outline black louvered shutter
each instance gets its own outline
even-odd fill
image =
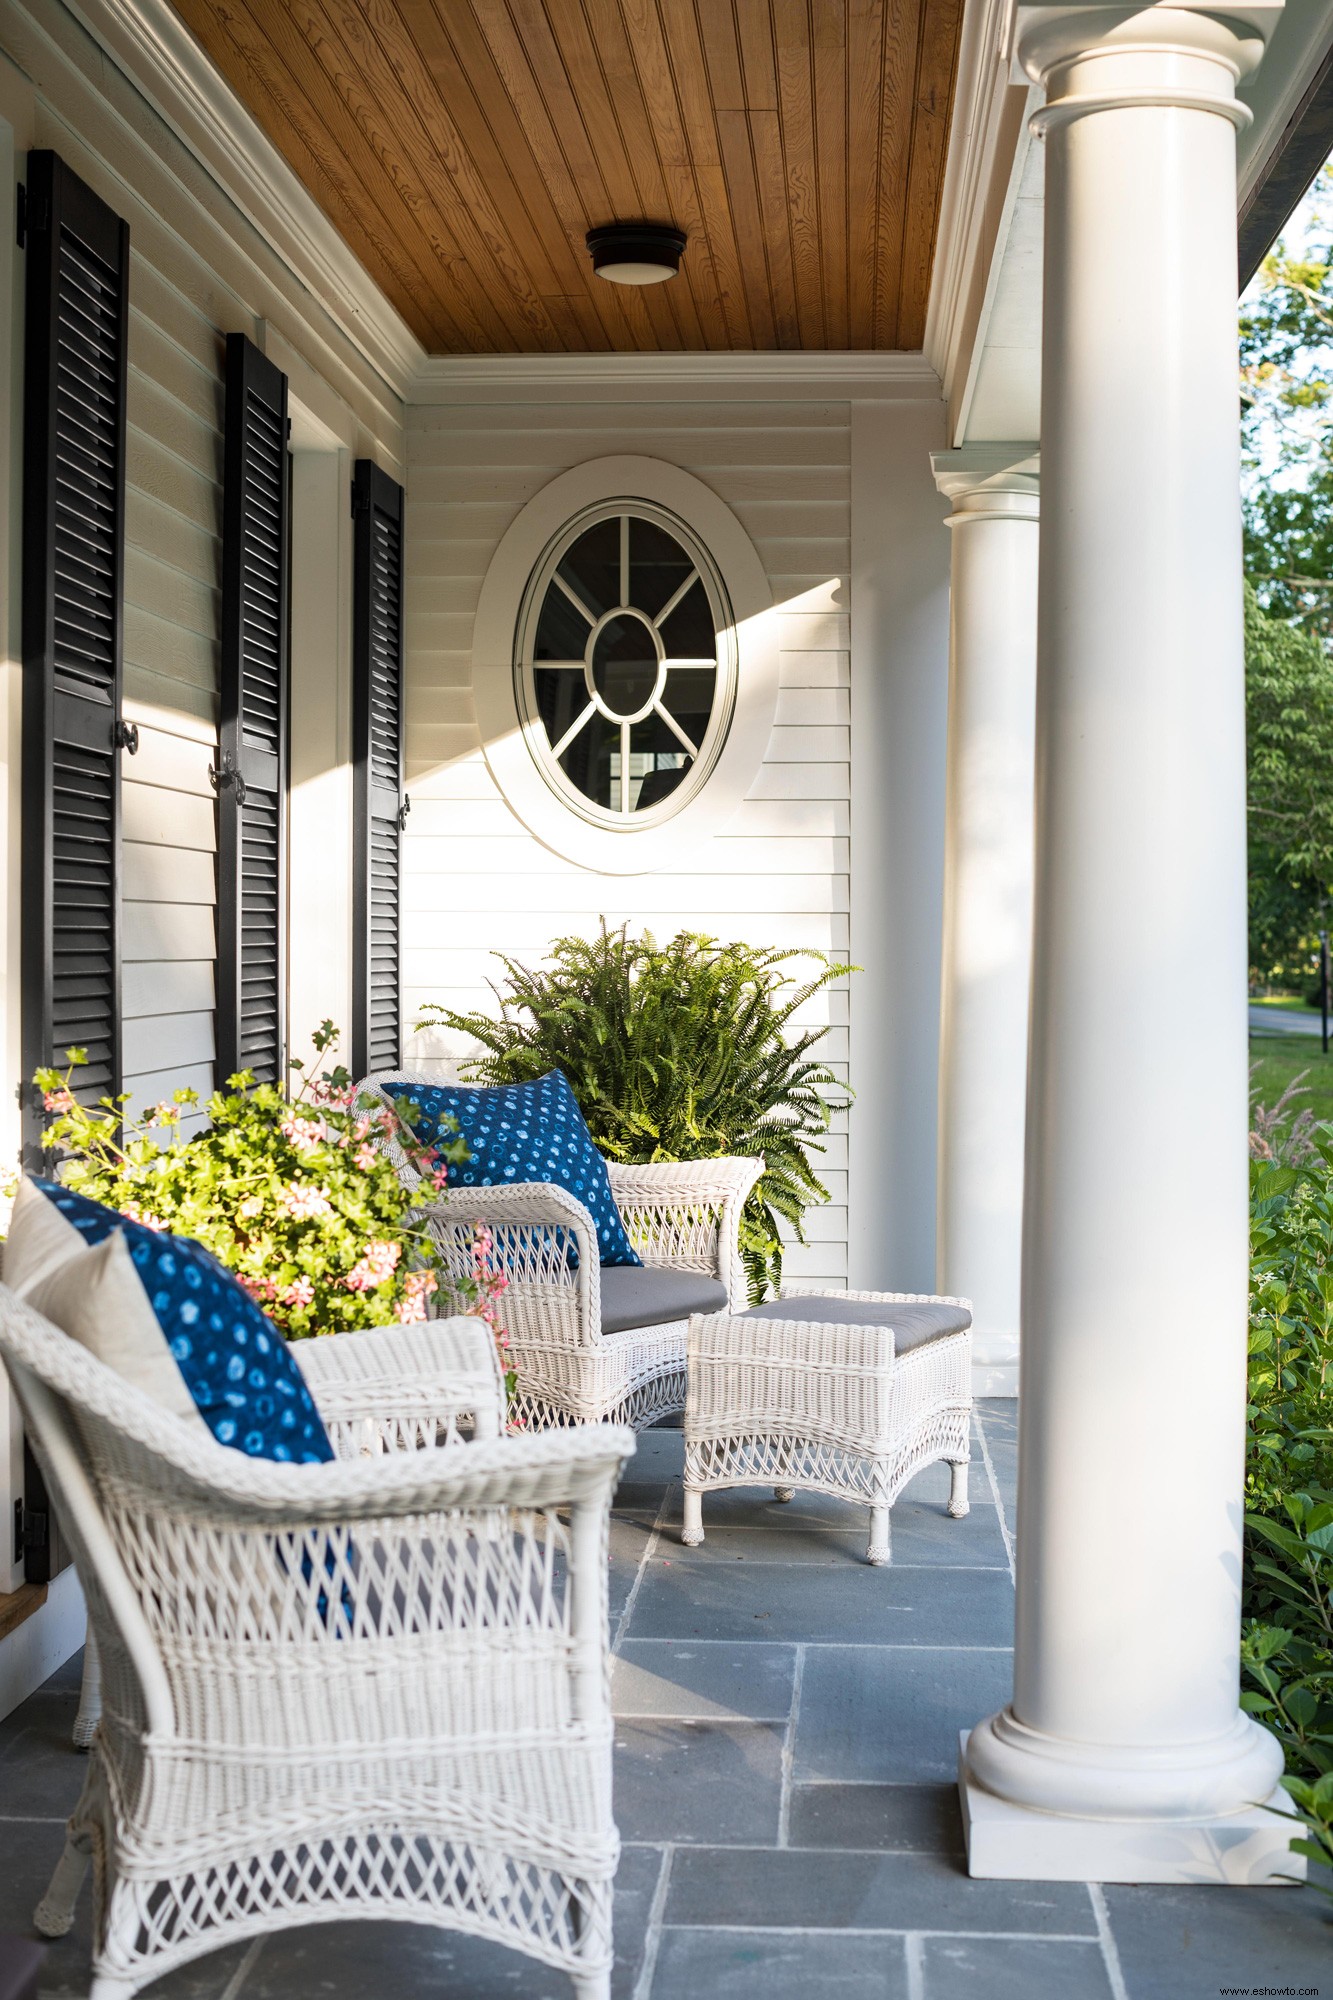
[[[289,513],[287,379],[245,336],[233,333],[227,341],[220,755],[214,778],[218,799],[218,947],[217,1064],[219,1080],[245,1068],[263,1082],[281,1082],[285,1061],[286,915],[285,911],[288,677]]]
[[[353,689],[354,822],[355,826],[352,1067],[358,1076],[400,1065],[400,836],[408,802],[403,791],[402,648],[403,489],[367,459],[356,462],[353,492],[355,527]]]
[[[85,1046],[89,1064],[77,1072],[78,1095],[90,1101],[121,1090],[120,945],[120,750],[138,739],[121,724],[122,636],[129,227],[51,151],[34,151],[28,156],[23,567],[23,1060],[25,1081],[39,1064],[63,1063],[67,1047]],[[42,1122],[36,1101],[26,1102],[25,1141],[35,1147]]]

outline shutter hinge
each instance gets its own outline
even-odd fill
[[[224,753],[217,767],[210,763],[208,770],[209,781],[214,790],[220,793],[224,788],[233,787],[238,808],[243,807],[246,800],[246,784],[243,775],[233,762],[229,754]]]
[[[27,196],[25,183],[19,181],[16,186],[16,233],[17,247],[23,250],[26,246],[27,224]]]
[[[368,486],[359,487],[354,482],[351,492],[351,512],[354,519],[362,515],[368,515],[371,511],[371,496]]]
[[[405,793],[397,815],[397,823],[400,833],[405,829],[406,821],[411,809],[410,795]]]
[[[118,719],[114,725],[113,736],[115,747],[122,749],[130,755],[136,755],[139,748],[139,730],[137,724]]]

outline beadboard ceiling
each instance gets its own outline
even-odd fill
[[[922,342],[963,0],[173,0],[180,16],[430,353],[916,349]],[[690,235],[680,277],[638,292],[593,277],[583,238],[593,224],[634,218],[674,222]]]

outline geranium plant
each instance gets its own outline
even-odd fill
[[[86,1055],[78,1048],[67,1051],[69,1070],[42,1069],[35,1074],[49,1120],[42,1139],[64,1184],[146,1225],[194,1237],[235,1275],[289,1339],[423,1319],[436,1284],[428,1233],[414,1220],[413,1201],[378,1140],[394,1138],[432,1186],[443,1188],[451,1165],[467,1161],[467,1149],[455,1129],[426,1146],[412,1132],[410,1109],[357,1099],[350,1074],[340,1066],[303,1079],[294,1096],[241,1071],[203,1103],[197,1091],[182,1088],[137,1120],[127,1116],[127,1097],[103,1098],[92,1108],[78,1101],[71,1084]],[[471,1284],[450,1281],[451,1304],[487,1319],[504,1345],[496,1303],[508,1280],[490,1267],[487,1244],[478,1240]],[[320,1056],[331,1057],[339,1037],[327,1020],[313,1039]],[[189,1137],[183,1127],[202,1109],[208,1123]]]

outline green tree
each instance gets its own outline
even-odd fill
[[[1279,241],[1247,295],[1240,322],[1241,383],[1246,454],[1245,568],[1265,611],[1298,624],[1327,644],[1333,637],[1333,216],[1323,214],[1325,201],[1333,205],[1333,169],[1323,169],[1305,212],[1305,239],[1295,255]]]
[[[1309,964],[1310,940],[1324,921],[1333,885],[1333,663],[1318,637],[1262,610],[1252,587],[1245,587],[1250,963],[1263,978]]]

